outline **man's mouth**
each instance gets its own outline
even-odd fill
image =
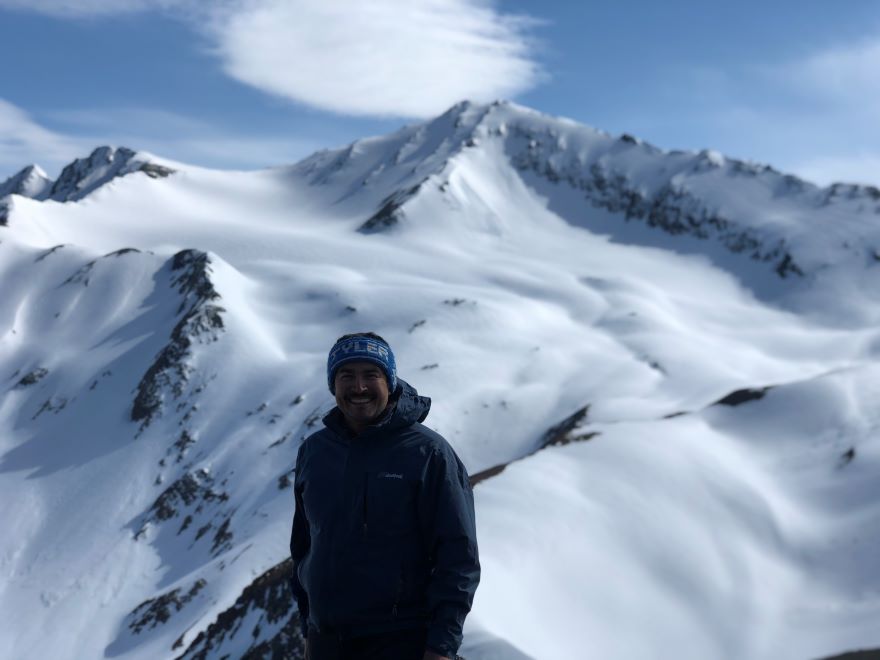
[[[349,396],[347,398],[348,402],[356,405],[360,405],[369,403],[373,401],[373,398],[368,396],[356,397]]]

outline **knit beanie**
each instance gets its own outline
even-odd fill
[[[337,369],[343,364],[356,361],[367,361],[375,364],[382,369],[388,382],[389,392],[394,392],[397,386],[396,363],[394,355],[389,345],[382,341],[365,336],[357,335],[338,341],[330,350],[327,363],[327,376],[330,392],[335,395],[335,386],[334,382]]]

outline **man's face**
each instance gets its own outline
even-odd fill
[[[342,365],[335,373],[334,381],[336,401],[348,424],[355,432],[359,433],[383,413],[388,404],[389,396],[388,382],[381,368],[368,361],[354,361]]]

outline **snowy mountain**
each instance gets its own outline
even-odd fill
[[[5,502],[0,550],[0,656],[14,658],[140,658],[301,657],[297,615],[285,583],[295,450],[333,403],[324,383],[324,359],[336,336],[369,328],[390,339],[403,377],[435,401],[427,422],[453,443],[474,480],[483,575],[461,652],[468,658],[816,658],[880,645],[880,479],[880,190],[839,184],[826,188],[712,152],[665,152],[628,135],[617,137],[508,103],[460,104],[431,121],[314,155],[293,166],[255,172],[213,172],[121,148],[103,147],[66,167],[55,182],[33,166],[0,185],[0,282],[0,494]]]

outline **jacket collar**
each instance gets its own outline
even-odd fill
[[[380,418],[366,429],[362,435],[379,433],[383,435],[425,420],[430,410],[431,402],[430,397],[420,396],[416,389],[398,377],[398,386],[390,398],[389,406]],[[353,437],[338,406],[334,406],[324,417],[322,421],[326,427],[343,437]]]

